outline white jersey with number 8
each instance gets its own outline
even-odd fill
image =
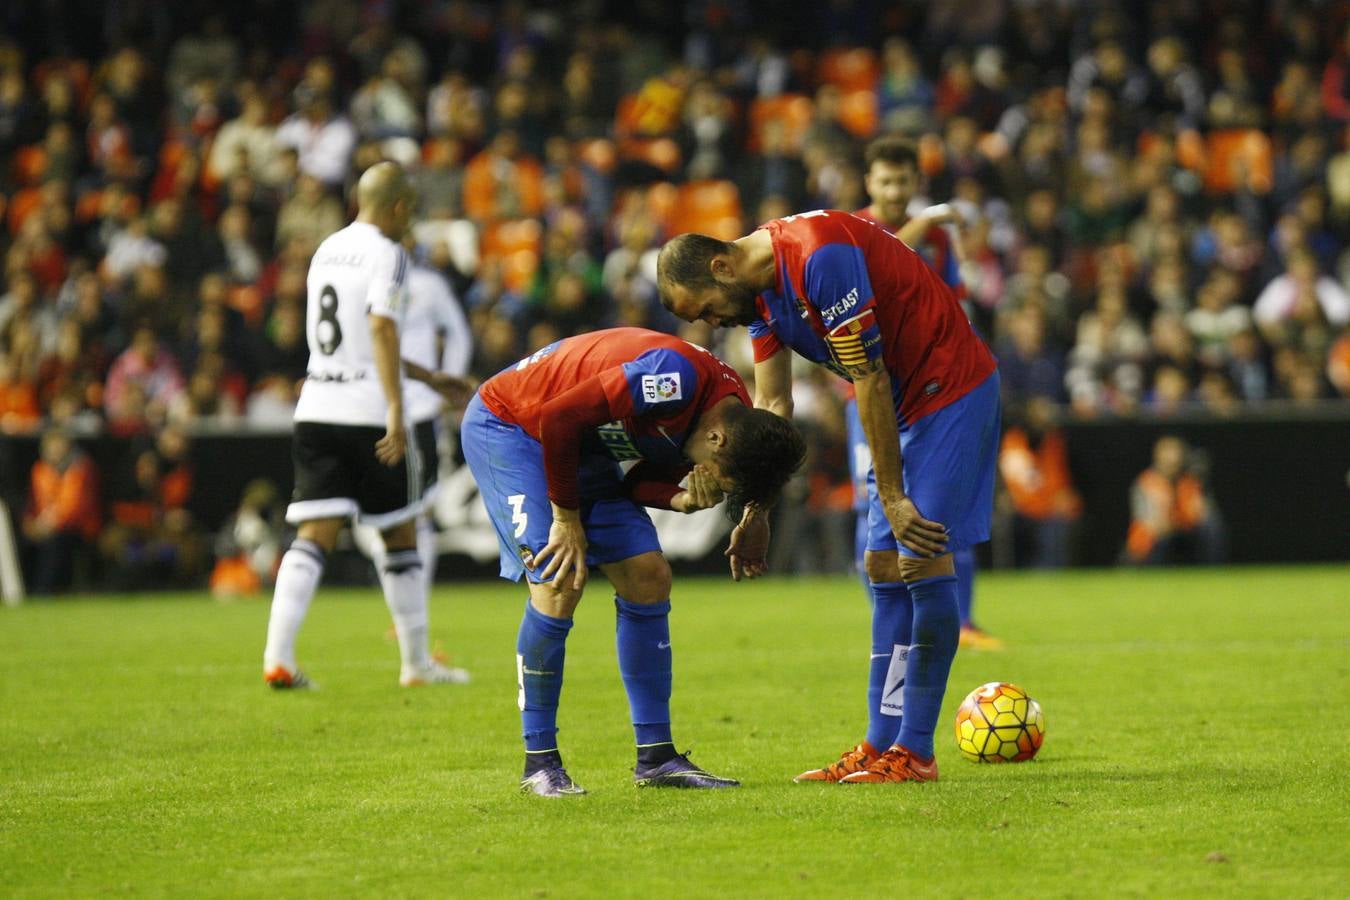
[[[310,355],[307,375],[295,413],[295,421],[383,427],[386,422],[387,404],[375,365],[367,317],[369,313],[401,321],[406,300],[406,284],[410,263],[404,250],[372,224],[354,222],[325,239],[316,250],[308,271],[306,330]]]

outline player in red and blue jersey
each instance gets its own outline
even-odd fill
[[[615,589],[619,667],[629,698],[638,748],[635,781],[639,786],[728,787],[738,783],[703,771],[674,749],[670,727],[671,660],[669,623],[671,574],[645,506],[691,512],[715,506],[727,494],[732,506],[745,508],[729,549],[733,577],[762,574],[768,539],[766,512],[804,457],[804,444],[793,426],[767,411],[755,410],[740,375],[708,351],[669,335],[636,328],[617,328],[569,338],[547,346],[485,382],[467,407],[460,440],[501,545],[501,576],[515,581],[526,575],[530,593],[518,638],[517,659],[526,760],[521,789],[549,797],[584,793],[566,774],[557,745],[557,708],[562,685],[565,642],[591,566],[599,566]],[[619,463],[635,463],[625,476]]]
[[[914,143],[894,136],[883,136],[869,144],[865,153],[865,186],[872,203],[854,214],[876,223],[892,233],[922,256],[960,300],[967,293],[960,276],[957,250],[951,231],[960,221],[960,216],[951,205],[945,203],[911,212],[920,179],[918,153]],[[856,553],[861,565],[866,545],[867,478],[870,470],[870,460],[855,403],[850,392],[845,412],[850,453],[849,458],[859,516]],[[973,547],[953,552],[962,625],[959,644],[982,649],[1000,649],[1003,643],[974,624],[972,613],[975,576],[975,556]]]
[[[819,210],[772,221],[733,243],[698,234],[679,235],[665,245],[658,260],[658,281],[664,305],[680,318],[720,326],[748,324],[755,350],[756,405],[790,417],[792,410],[789,349],[852,381],[872,462],[866,568],[874,599],[868,737],[834,764],[799,776],[799,780],[860,782],[936,780],[933,734],[958,640],[960,621],[953,553],[989,539],[999,425],[999,384],[995,360],[969,323],[954,294],[919,255],[876,224],[841,211]]]

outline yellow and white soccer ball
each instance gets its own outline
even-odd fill
[[[967,758],[976,762],[1020,762],[1033,758],[1042,746],[1045,734],[1045,717],[1038,703],[1021,688],[1009,683],[991,682],[971,691],[957,711],[955,730],[958,747]]]

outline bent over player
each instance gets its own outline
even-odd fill
[[[297,407],[292,448],[295,466],[295,490],[285,517],[298,531],[278,570],[264,656],[264,680],[275,688],[310,686],[296,662],[295,641],[339,533],[352,516],[381,531],[386,549],[382,582],[394,622],[425,621],[426,590],[417,549],[415,519],[420,511],[422,485],[416,444],[410,445],[405,425],[398,326],[406,300],[407,255],[399,243],[407,229],[415,197],[404,173],[396,164],[384,162],[367,169],[357,185],[358,215],[354,222],[324,240],[315,252],[307,278],[308,307],[306,327],[311,358]],[[401,680],[410,684],[426,678],[425,634],[409,635],[400,630]]]
[[[999,427],[999,387],[995,361],[964,315],[953,293],[917,254],[874,223],[840,211],[820,210],[772,221],[734,243],[692,233],[669,240],[658,258],[658,282],[665,306],[685,321],[703,320],[715,326],[749,325],[755,347],[756,404],[788,417],[792,412],[790,349],[853,382],[875,477],[869,483],[869,529],[865,566],[874,598],[867,738],[832,765],[798,775],[798,780],[863,782],[936,780],[933,735],[961,625],[952,552],[988,540]]]
[[[521,790],[552,797],[584,793],[564,770],[556,738],[566,639],[591,566],[598,566],[615,589],[618,662],[629,700],[637,745],[635,781],[639,786],[706,788],[734,787],[738,782],[703,771],[674,750],[670,722],[672,659],[669,623],[671,574],[645,506],[691,512],[716,505],[725,494],[746,512],[729,548],[734,576],[761,573],[767,546],[767,510],[804,457],[804,442],[789,422],[752,406],[746,387],[735,371],[704,349],[668,335],[636,328],[615,328],[553,343],[485,382],[470,403],[461,426],[461,444],[501,543],[501,576],[514,581],[526,574],[530,593],[518,637],[517,663],[526,758]],[[619,462],[636,461],[625,477]]]

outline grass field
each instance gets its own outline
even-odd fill
[[[395,647],[384,639],[387,616],[375,590],[323,591],[301,638],[301,659],[322,690],[274,695],[259,681],[266,603],[216,604],[199,595],[44,602],[0,612],[0,895],[387,896],[1085,896],[1089,895],[1343,897],[1350,882],[1350,738],[1345,700],[1350,670],[1350,569],[1320,568],[981,576],[980,617],[1011,645],[1005,652],[959,654],[939,732],[940,783],[896,786],[793,786],[791,775],[828,760],[863,734],[867,607],[852,580],[681,581],[675,586],[675,739],[709,769],[741,778],[742,790],[702,793],[639,791],[630,785],[631,735],[614,658],[612,612],[598,583],[570,638],[560,735],[569,770],[591,795],[552,803],[514,792],[520,764],[513,653],[522,593],[501,583],[440,587],[433,602],[433,629],[476,678],[469,686],[399,690]],[[989,680],[1018,681],[1045,706],[1049,736],[1037,761],[1014,766],[975,766],[959,756],[949,731],[955,706],[969,689]]]

